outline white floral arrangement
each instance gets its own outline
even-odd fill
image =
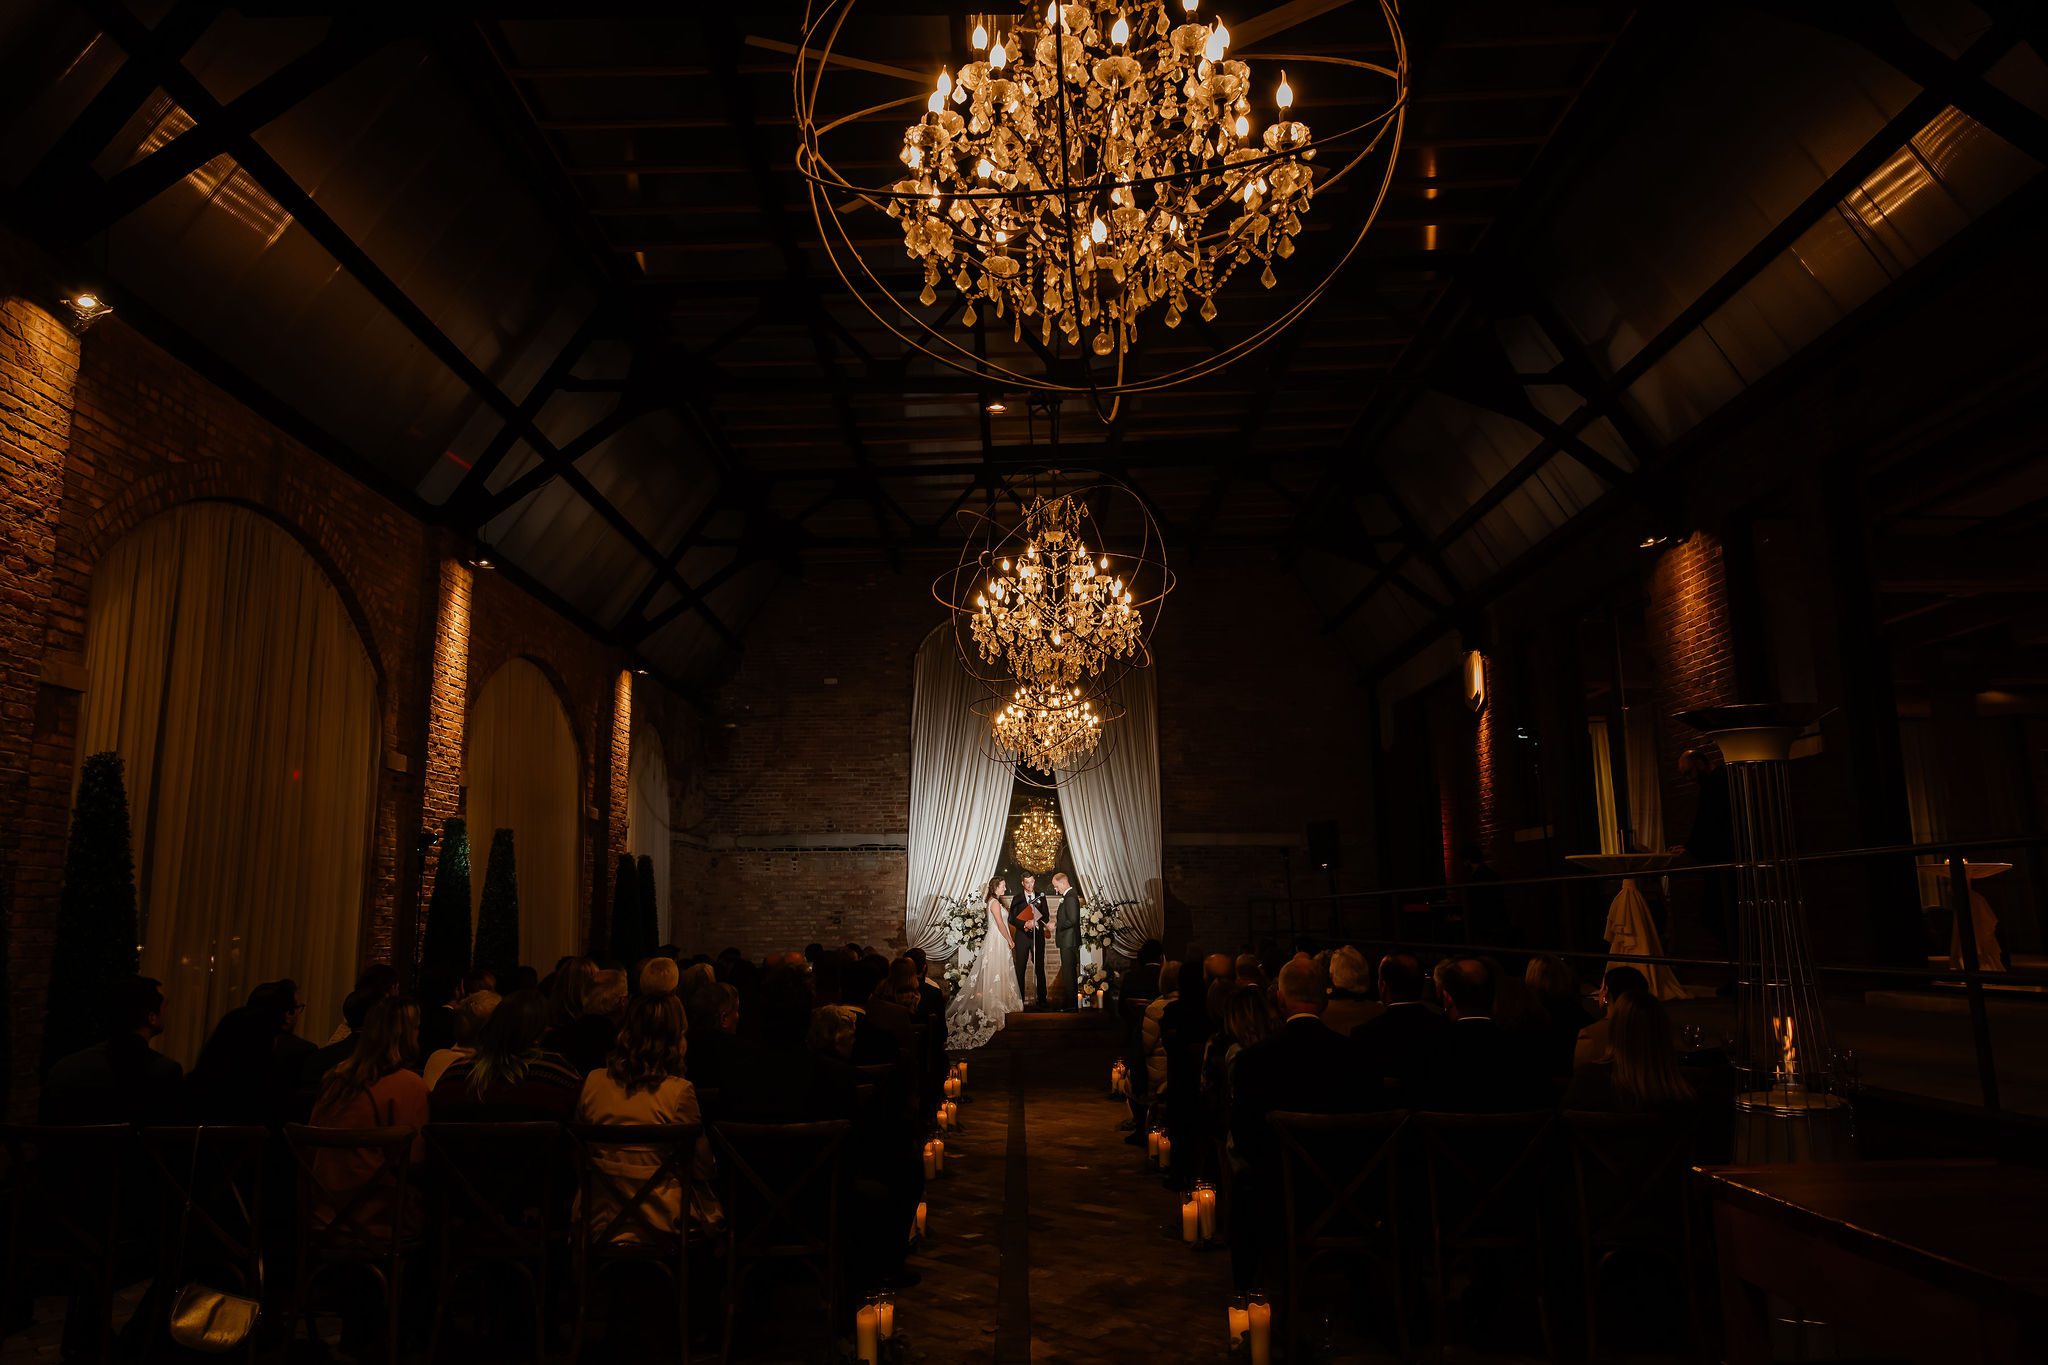
[[[948,941],[954,952],[945,970],[945,980],[956,990],[969,974],[988,931],[988,916],[985,902],[975,894],[941,899],[941,909]]]
[[[1084,998],[1094,996],[1098,991],[1113,985],[1114,977],[1101,963],[1087,963],[1080,972],[1078,980],[1080,993]]]
[[[1106,949],[1112,944],[1121,906],[1120,902],[1098,907],[1092,904],[1082,907],[1080,919],[1080,940],[1083,948],[1093,950]]]

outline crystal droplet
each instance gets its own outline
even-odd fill
[[[1217,315],[1217,309],[1212,298],[1205,298],[1199,314],[1204,321],[1213,321]]]
[[[1013,315],[1013,343],[1021,343],[1021,328],[1022,318],[1021,314]]]
[[[1096,355],[1106,356],[1112,352],[1113,343],[1107,328],[1097,331],[1091,347]]]
[[[971,328],[977,322],[977,315],[974,308],[970,303],[963,312],[962,319],[963,325]]]
[[[1276,253],[1283,259],[1291,257],[1295,249],[1292,237],[1283,236],[1276,247]]]
[[[928,282],[924,287],[919,297],[921,305],[930,306],[936,302],[936,293]]]
[[[1181,312],[1175,308],[1169,308],[1164,317],[1164,323],[1170,329],[1177,328],[1181,320]]]
[[[1276,283],[1276,277],[1269,262],[1262,272],[1260,279],[1261,284],[1266,288],[1271,289]]]

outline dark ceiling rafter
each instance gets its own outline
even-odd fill
[[[1638,380],[1708,319],[1950,104],[1954,89],[1975,81],[2026,35],[2017,15],[2000,16],[1959,58],[1944,60],[1947,65],[1835,171],[1714,282],[1614,372],[1613,377],[1560,426],[1574,436],[1602,416],[1622,407],[1622,399]],[[1544,436],[1509,476],[1497,482],[1432,541],[1435,548],[1444,549],[1502,501],[1559,448],[1556,437]],[[1399,666],[1454,622],[1438,616],[1374,663],[1378,674]],[[1629,480],[1635,486],[1655,476],[1656,464],[1648,460]],[[1464,609],[1476,609],[1479,595],[1467,593]],[[1497,585],[1483,596],[1497,595]]]

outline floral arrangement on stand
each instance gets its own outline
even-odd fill
[[[1101,1003],[1102,993],[1114,986],[1115,976],[1102,963],[1088,963],[1079,972],[1078,983],[1083,1006],[1096,1006]]]
[[[943,899],[941,903],[947,940],[954,952],[944,972],[949,989],[957,990],[971,970],[988,931],[988,918],[985,903],[979,896],[970,894]]]
[[[1123,902],[1115,902],[1102,905],[1091,903],[1083,906],[1081,911],[1080,934],[1081,945],[1084,949],[1105,951],[1112,945]]]

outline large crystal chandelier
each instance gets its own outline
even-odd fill
[[[1051,805],[1043,800],[1033,801],[1020,817],[1013,834],[1012,850],[1018,866],[1033,872],[1048,871],[1053,867],[1061,844],[1062,831]]]
[[[1261,284],[1275,285],[1274,260],[1289,257],[1315,189],[1311,130],[1289,115],[1295,96],[1283,70],[1270,92],[1277,118],[1254,131],[1251,67],[1227,56],[1230,38],[1223,21],[1196,22],[1199,0],[1181,0],[1182,22],[1173,23],[1164,4],[1140,5],[1135,27],[1122,0],[1047,5],[1042,20],[992,32],[980,25],[958,80],[942,70],[923,119],[906,130],[900,158],[907,170],[886,210],[901,220],[906,251],[923,265],[922,305],[933,306],[945,279],[969,299],[960,321],[975,324],[977,298],[1009,321],[1016,340],[1029,319],[1047,344],[1055,331],[1103,356],[1130,349],[1140,313],[1159,305],[1170,329],[1194,306],[1206,321],[1217,316],[1216,292],[1238,269],[1259,261]],[[1080,196],[1047,192],[1070,182],[1088,186]]]
[[[1023,549],[1015,558],[1003,556],[976,597],[971,629],[982,659],[1029,683],[1068,689],[1085,677],[1099,675],[1110,662],[1134,657],[1143,639],[1143,616],[1108,554],[1095,555],[1084,536],[1087,505],[1074,495],[1033,499],[1022,526]]]
[[[997,759],[1018,764],[1045,775],[1082,769],[1097,751],[1104,719],[1093,699],[1077,688],[1044,687],[1022,683],[993,709],[989,725]]]
[[[1393,55],[1388,65],[1313,51],[1250,61],[1236,54],[1224,19],[1202,13],[1202,0],[1054,0],[1036,13],[975,19],[960,66],[939,70],[921,93],[834,117],[819,110],[827,68],[890,69],[834,53],[856,0],[809,0],[795,77],[799,164],[832,266],[872,315],[925,355],[1005,385],[1096,396],[1153,391],[1202,377],[1270,340],[1302,315],[1361,244],[1391,185],[1407,105],[1407,60],[1394,0],[1379,0]],[[1251,331],[1229,342],[1207,335],[1203,356],[1180,367],[1140,373],[1132,358],[1142,318],[1175,328],[1189,312],[1215,321],[1224,286],[1242,270],[1272,289],[1286,269],[1314,199],[1371,157],[1385,160],[1330,252],[1314,262],[1288,306],[1250,317]],[[888,184],[857,185],[839,172],[825,149],[826,134],[901,111],[910,118],[897,153],[902,174]],[[1286,71],[1313,66],[1385,89],[1338,91],[1332,105],[1365,104],[1360,121],[1316,134],[1294,115],[1297,92]],[[897,220],[903,249],[922,277],[914,298],[861,255],[862,241],[846,218],[867,207]],[[1044,370],[1019,369],[1023,352],[990,353],[980,336],[1004,322],[1012,344],[1028,343]],[[944,333],[955,318],[969,336]]]

